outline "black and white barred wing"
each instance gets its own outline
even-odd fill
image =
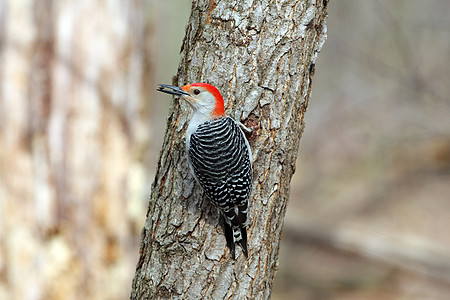
[[[241,226],[245,223],[247,215],[248,200],[250,195],[252,182],[251,157],[250,151],[244,135],[238,125],[231,118],[227,117],[202,123],[190,138],[189,153],[189,158],[194,174],[204,190],[209,199],[218,207],[229,220],[233,226]]]

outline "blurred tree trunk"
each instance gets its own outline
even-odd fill
[[[139,199],[145,198],[148,160],[146,152],[150,138],[149,121],[150,70],[148,1],[93,1],[89,0],[37,1],[0,1],[0,280],[0,299],[123,299],[129,295],[129,284],[137,257],[132,254],[134,238],[142,226],[138,221],[145,204],[139,204]]]
[[[288,199],[290,179],[293,173],[300,139],[304,126],[303,120],[310,95],[315,62],[326,36],[326,1],[218,1],[194,0],[182,47],[182,57],[174,84],[179,85],[201,81],[216,85],[222,93],[226,102],[226,113],[250,126],[257,125],[250,140],[254,155],[254,181],[248,220],[249,258],[245,259],[238,248],[236,262],[230,258],[217,212],[203,197],[200,189],[194,182],[186,162],[184,141],[189,109],[185,103],[174,102],[168,120],[168,125],[155,179],[153,184],[146,224],[142,232],[140,256],[132,288],[132,299],[176,298],[181,299],[256,299],[269,298],[276,269],[282,226]]]

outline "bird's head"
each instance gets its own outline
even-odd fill
[[[171,86],[173,85],[158,84],[158,91],[174,95],[179,96],[188,102],[195,112],[201,113],[207,115],[209,119],[219,118],[225,116],[224,109],[224,101],[222,96],[217,88],[212,85],[205,83],[195,83],[187,85],[181,87]]]

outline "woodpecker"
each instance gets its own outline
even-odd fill
[[[203,189],[208,199],[217,207],[224,219],[225,236],[232,258],[235,259],[235,244],[240,245],[244,254],[248,258],[246,222],[248,205],[252,182],[252,153],[248,142],[240,126],[241,124],[226,116],[224,112],[224,99],[217,88],[207,83],[194,83],[180,87],[169,85],[159,84],[158,91],[177,96],[186,101],[194,110],[186,132],[186,151],[189,164],[192,173]]]

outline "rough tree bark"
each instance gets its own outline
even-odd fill
[[[182,48],[182,57],[174,84],[179,85],[201,81],[210,83],[218,87],[225,99],[226,113],[236,119],[255,127],[250,143],[254,154],[254,180],[249,212],[248,229],[249,259],[245,258],[238,248],[236,261],[231,259],[219,221],[218,213],[203,196],[202,192],[189,172],[185,155],[184,134],[189,116],[189,109],[184,103],[174,102],[167,122],[168,126],[158,164],[158,169],[152,189],[146,223],[142,232],[141,250],[132,289],[131,299],[179,298],[184,299],[254,299],[269,298],[276,269],[283,221],[288,200],[290,180],[294,172],[299,143],[304,126],[303,120],[311,90],[311,81],[317,56],[326,38],[326,11],[327,1],[296,0],[262,1],[222,1],[194,0],[191,14]]]

